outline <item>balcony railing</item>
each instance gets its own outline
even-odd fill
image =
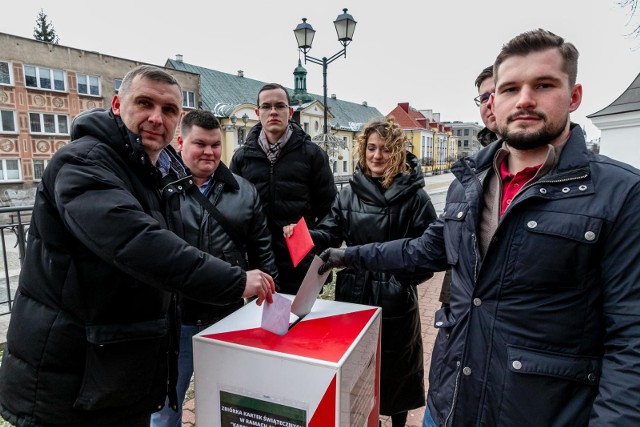
[[[24,258],[25,248],[31,215],[33,206],[23,206],[19,207],[0,207],[0,243],[2,250],[2,255],[1,259],[4,274],[0,278],[0,316],[10,314],[15,293],[18,283],[18,279]]]

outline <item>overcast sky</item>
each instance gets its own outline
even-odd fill
[[[481,121],[473,100],[477,94],[474,82],[476,75],[494,60],[502,44],[521,32],[543,27],[574,43],[580,52],[578,80],[585,87],[582,105],[572,116],[572,120],[586,126],[589,140],[601,134],[586,117],[610,104],[626,89],[640,71],[640,41],[626,36],[639,21],[629,16],[630,11],[619,6],[617,0],[538,0],[534,2],[514,0],[399,0],[380,2],[361,0],[192,1],[166,2],[139,0],[112,0],[107,2],[20,0],[12,3],[0,24],[0,31],[31,38],[38,10],[42,7],[52,22],[62,45],[159,65],[181,53],[185,62],[234,74],[241,69],[248,78],[277,82],[293,88],[293,72],[299,58],[293,30],[304,16],[317,32],[310,55],[320,58],[329,57],[341,49],[332,23],[346,6],[358,23],[353,41],[347,51],[347,58],[339,58],[328,66],[328,93],[351,102],[366,102],[386,115],[400,102],[408,102],[417,109],[430,109],[441,114],[441,121]],[[322,94],[322,67],[308,62],[307,88],[311,93]]]

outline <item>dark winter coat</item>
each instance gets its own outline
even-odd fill
[[[271,245],[271,238],[257,191],[250,182],[230,172],[226,165],[220,161],[207,195],[209,200],[226,220],[224,227],[214,218],[209,213],[193,195],[183,193],[180,205],[185,231],[185,239],[191,244],[217,257],[246,270],[259,269],[269,274],[277,281],[278,276]],[[223,318],[243,305],[244,300],[240,298],[230,304],[220,305],[205,304],[185,297],[181,302],[182,323],[190,325],[209,325]],[[240,241],[235,242],[226,231],[227,227],[232,229],[231,234]],[[190,191],[200,191],[195,187]]]
[[[481,259],[477,238],[484,179],[492,169],[493,156],[501,144],[492,144],[474,156],[455,163],[453,171],[457,178],[448,191],[444,215],[418,239],[347,249],[346,261],[361,268],[409,271],[452,267],[453,277],[450,307],[436,312],[435,325],[439,330],[432,356],[428,400],[429,409],[438,426],[640,426],[640,261],[640,170],[587,150],[581,128],[572,124],[572,131],[555,168],[516,195],[503,215],[485,256]]]
[[[196,297],[203,301],[223,303],[237,300],[243,292],[246,280],[244,272],[193,247],[168,229],[175,221],[179,206],[175,196],[193,184],[190,176],[176,168],[163,179],[144,151],[140,137],[129,132],[120,119],[109,110],[95,110],[77,117],[73,124],[72,142],[59,150],[48,165],[36,194],[25,259],[13,308],[0,373],[0,415],[17,426],[82,426],[117,425],[135,415],[150,413],[162,407],[166,397],[175,404],[176,348],[177,329],[173,291]],[[182,166],[172,150],[167,148],[174,166]]]
[[[420,316],[417,298],[416,285],[429,278],[432,274],[414,274],[406,275],[344,269],[337,273],[336,286],[336,300],[378,306],[382,307],[380,411],[385,416],[424,406],[424,376]],[[341,190],[332,207],[330,213],[311,233],[317,247],[339,246],[343,241],[349,246],[397,239],[405,237],[419,237],[436,218],[435,210],[424,188],[424,178],[418,161],[412,154],[406,153],[413,173],[397,175],[389,188],[382,192],[380,185],[357,169],[349,184]]]
[[[272,243],[279,275],[279,291],[295,295],[313,258],[311,253],[294,268],[283,235],[283,226],[298,222],[304,216],[308,228],[312,228],[328,213],[337,191],[327,155],[317,144],[311,142],[310,138],[297,123],[291,122],[294,131],[273,165],[259,144],[258,138],[263,127],[259,124],[253,127],[247,137],[246,143],[237,150],[232,159],[230,166],[231,171],[245,178],[257,187],[272,237]]]

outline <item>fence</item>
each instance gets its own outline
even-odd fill
[[[0,218],[4,219],[0,225],[0,244],[2,248],[2,265],[4,270],[4,274],[0,279],[0,316],[10,314],[14,296],[14,292],[17,287],[19,273],[24,259],[26,240],[28,232],[31,213],[33,206],[21,206],[19,207],[4,207],[0,208]]]

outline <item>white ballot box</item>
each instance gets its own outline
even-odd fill
[[[260,328],[263,308],[252,302],[202,332],[194,337],[195,391],[196,423],[198,427],[216,426],[245,427],[337,427],[358,426],[377,427],[379,410],[380,336],[381,308],[318,299],[311,311],[281,336]],[[294,296],[283,295],[290,299]]]

